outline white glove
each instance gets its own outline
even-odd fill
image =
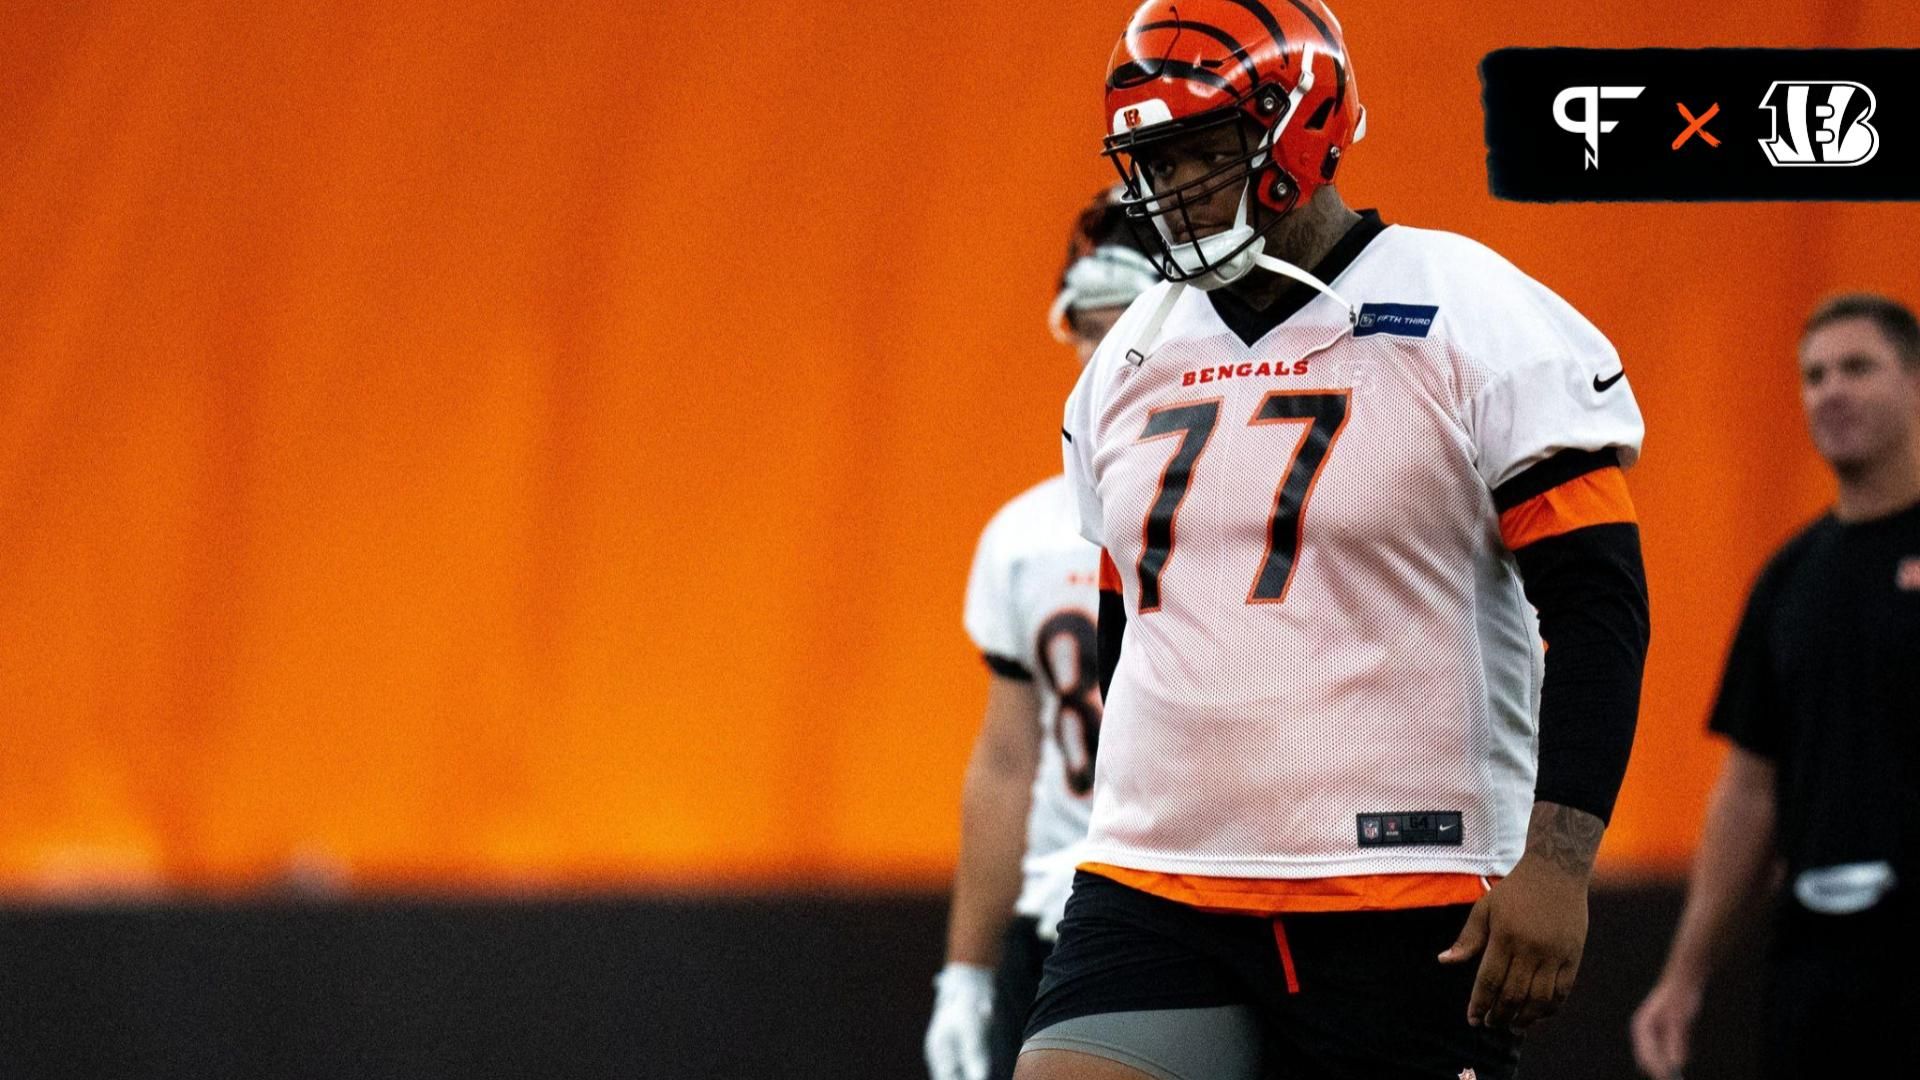
[[[933,1013],[924,1041],[924,1052],[932,1080],[987,1080],[990,1062],[987,1035],[992,1008],[993,970],[969,963],[949,962],[934,980],[936,995]]]

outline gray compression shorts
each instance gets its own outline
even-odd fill
[[[1119,1062],[1161,1080],[1257,1080],[1260,1072],[1261,1031],[1251,1008],[1238,1005],[1212,1007],[1113,1012],[1079,1016],[1050,1025],[1027,1039],[1021,1051],[1054,1050],[1077,1052]]]

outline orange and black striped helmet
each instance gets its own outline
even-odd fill
[[[1235,263],[1243,274],[1264,233],[1250,225],[1249,202],[1256,200],[1272,220],[1308,199],[1333,178],[1345,151],[1364,135],[1365,119],[1339,22],[1321,0],[1149,0],[1136,10],[1110,60],[1105,99],[1109,126],[1104,151],[1121,172],[1129,217],[1153,224],[1163,244],[1163,272],[1173,280],[1195,280],[1209,288]],[[1243,154],[1235,161],[1177,189],[1155,192],[1135,164],[1135,153],[1156,143],[1243,118]],[[1216,190],[1234,173],[1244,173],[1247,181],[1232,245],[1225,235],[1204,244],[1175,244],[1165,219],[1194,198]]]

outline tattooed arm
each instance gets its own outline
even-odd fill
[[[1533,806],[1524,856],[1546,860],[1566,873],[1590,876],[1605,825],[1599,818],[1587,812],[1549,802],[1539,802]]]
[[[1555,1012],[1569,995],[1582,957],[1588,926],[1587,898],[1593,862],[1606,825],[1592,813],[1549,802],[1536,802],[1531,813],[1526,850],[1514,870],[1475,905],[1457,941],[1439,957],[1442,963],[1461,963],[1483,953],[1467,1012],[1470,1025],[1484,1023],[1521,1029]]]
[[[1525,852],[1509,874],[1475,905],[1455,943],[1440,956],[1442,963],[1463,964],[1477,955],[1481,959],[1467,1009],[1467,1022],[1521,1028],[1554,1013],[1570,993],[1582,958],[1588,925],[1587,896],[1594,858],[1625,773],[1634,734],[1649,630],[1648,605],[1637,530],[1623,501],[1623,520],[1578,528],[1524,544],[1510,538],[1528,598],[1538,612],[1541,635],[1549,645],[1539,710],[1537,778]],[[1575,456],[1570,468],[1615,463],[1611,455]],[[1510,500],[1528,493],[1507,491]]]

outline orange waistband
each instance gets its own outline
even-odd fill
[[[1079,868],[1141,891],[1203,910],[1217,913],[1271,915],[1295,913],[1390,910],[1475,903],[1497,879],[1462,873],[1377,874],[1303,879],[1235,878],[1155,872],[1091,862],[1080,864]]]

